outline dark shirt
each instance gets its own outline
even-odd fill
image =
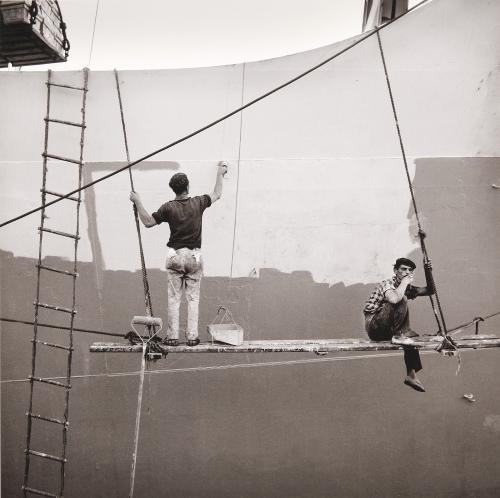
[[[183,199],[170,201],[164,204],[155,212],[152,215],[158,225],[163,222],[168,222],[170,229],[170,239],[166,245],[174,249],[187,248],[192,249],[201,248],[202,228],[202,218],[204,210],[211,206],[211,197],[206,194],[201,196],[190,197]]]

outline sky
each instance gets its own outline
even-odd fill
[[[57,70],[74,70],[87,66],[94,70],[123,69],[142,69],[196,67],[240,63],[278,57],[323,46],[361,33],[364,0],[186,0],[59,0],[71,45],[69,60],[65,63],[50,65]],[[26,67],[21,70],[47,69],[48,65]]]

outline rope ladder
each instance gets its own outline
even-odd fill
[[[25,470],[22,488],[24,497],[34,495],[58,498],[62,498],[64,494],[67,440],[69,424],[69,395],[71,387],[71,372],[73,349],[73,334],[76,312],[76,302],[77,256],[80,226],[79,219],[81,201],[81,190],[76,196],[68,197],[68,210],[72,208],[76,217],[74,233],[70,233],[46,226],[46,222],[49,218],[46,213],[47,195],[62,199],[63,195],[47,188],[49,159],[56,161],[60,164],[66,163],[68,168],[77,168],[77,188],[81,187],[82,183],[85,124],[85,111],[88,86],[88,68],[83,69],[83,86],[78,86],[52,82],[52,71],[48,70],[44,145],[42,185],[41,191],[42,205],[40,225],[38,229],[39,235],[36,293],[33,328],[31,373],[29,377],[30,386],[29,405],[27,413],[27,433],[25,455]],[[52,123],[56,126],[76,127],[80,129],[79,158],[75,159],[49,153],[49,128]],[[68,238],[73,241],[73,257],[71,270],[51,266],[45,263],[43,248],[44,234],[50,237],[59,237]],[[45,462],[52,461],[60,465],[60,476],[57,492],[43,490],[33,487],[30,482],[31,459],[35,457]],[[51,114],[51,91],[62,93],[70,91],[81,93],[81,117],[79,121],[70,121],[53,118]],[[71,280],[71,307],[64,307],[58,304],[41,302],[42,292],[49,285],[43,285],[46,275],[56,273]],[[46,428],[41,424],[54,424],[60,428],[62,446],[60,454],[51,454],[32,447],[33,436],[37,429],[41,431]],[[39,321],[41,309],[48,310],[48,314],[69,317],[69,327],[60,326],[66,339],[66,343],[53,343],[41,339],[41,330],[47,326]],[[47,390],[55,395],[57,391],[63,390],[64,407],[59,418],[43,413],[36,413],[36,396],[47,395]],[[53,355],[54,350],[65,353],[66,375],[63,382],[42,378],[36,366],[55,363]],[[42,471],[48,473],[50,469],[43,466]]]

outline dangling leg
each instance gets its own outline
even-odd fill
[[[407,385],[420,392],[425,392],[425,388],[417,377],[416,373],[422,369],[422,366],[418,349],[411,347],[404,347],[404,358],[407,371],[407,375],[404,381],[405,385]]]
[[[402,332],[409,333],[409,314],[406,299],[404,299],[395,305],[387,302],[383,304],[381,309],[373,316],[367,314],[365,318],[365,327],[370,339],[377,341],[386,340],[393,340],[395,343],[395,337],[400,337]],[[426,390],[417,378],[416,373],[422,369],[419,352],[417,348],[404,346],[404,357],[407,373],[404,383],[417,390],[423,392]]]

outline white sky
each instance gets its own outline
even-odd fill
[[[56,70],[72,70],[88,66],[94,71],[115,68],[128,69],[191,67],[238,63],[277,57],[323,46],[361,33],[364,0],[120,0],[59,0],[72,48],[67,63],[51,65]],[[98,12],[92,55],[90,59],[92,35],[97,4]],[[45,69],[50,66],[30,66],[22,70]]]

